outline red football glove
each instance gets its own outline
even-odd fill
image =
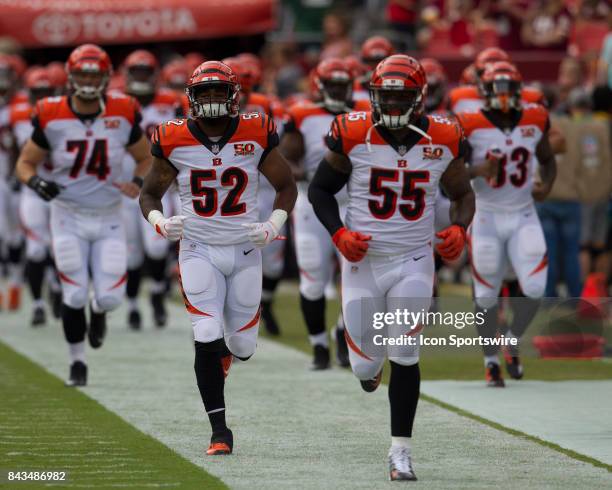
[[[445,260],[450,261],[457,259],[463,250],[466,240],[466,233],[464,228],[455,224],[437,233],[436,236],[444,241],[436,246],[436,250],[441,257]]]
[[[365,235],[361,233],[348,230],[342,226],[332,237],[332,241],[345,258],[351,262],[358,262],[363,259],[368,249],[368,245],[367,241],[371,240],[371,235]]]

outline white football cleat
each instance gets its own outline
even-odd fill
[[[411,455],[411,451],[409,448],[402,446],[391,446],[388,456],[389,466],[389,477],[390,481],[416,481],[417,478],[412,467]]]

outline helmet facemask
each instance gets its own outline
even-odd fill
[[[332,78],[325,80],[319,81],[318,86],[319,90],[323,96],[323,105],[330,111],[336,113],[345,112],[351,101],[352,97],[352,80],[344,72],[336,76],[332,75]]]
[[[195,118],[214,119],[229,116],[237,116],[239,107],[239,85],[233,85],[229,83],[221,81],[199,83],[186,89],[190,107],[190,117]]]
[[[427,96],[425,100],[425,109],[429,112],[436,110],[441,104],[444,98],[445,92],[445,88],[443,83],[439,81],[434,81],[427,84],[428,90]]]
[[[521,82],[506,77],[498,77],[491,81],[482,82],[482,91],[484,94],[489,108],[506,112],[512,109],[520,109],[521,105],[520,99],[521,89]]]
[[[157,70],[150,66],[143,65],[139,66],[130,66],[127,70],[126,76],[127,80],[126,85],[126,90],[130,95],[137,96],[148,96],[155,93],[157,82]]]
[[[402,86],[395,89],[391,88],[370,88],[370,98],[373,110],[379,124],[390,129],[395,129],[407,127],[422,111],[424,95],[426,90],[420,91],[417,89],[407,89]]]
[[[78,70],[73,71],[68,74],[68,79],[74,94],[81,99],[90,101],[96,99],[102,98],[108,84],[110,78],[108,72],[103,72],[95,64],[95,67],[89,68],[86,66]]]

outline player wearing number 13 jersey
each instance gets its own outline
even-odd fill
[[[140,115],[138,105],[131,97],[104,95],[112,70],[111,62],[107,54],[97,46],[89,44],[78,47],[71,54],[66,64],[71,92],[68,96],[47,98],[38,102],[34,111],[32,136],[24,145],[17,164],[17,176],[42,198],[51,202],[50,213],[52,244],[55,262],[62,285],[64,333],[70,347],[71,361],[70,385],[86,384],[86,368],[84,356],[84,339],[86,330],[85,307],[89,301],[89,284],[91,278],[93,295],[90,305],[89,340],[92,347],[101,347],[106,330],[105,313],[119,306],[125,292],[126,268],[126,242],[120,211],[122,193],[134,198],[138,195],[142,179],[150,165],[148,145],[139,125]],[[122,182],[120,169],[127,150],[136,162],[133,181]],[[49,177],[37,176],[37,169],[48,157],[53,166]]]
[[[485,95],[485,107],[479,111],[459,113],[458,118],[464,129],[469,145],[472,183],[476,198],[476,212],[471,231],[471,245],[475,300],[478,308],[486,315],[486,321],[478,328],[482,337],[495,337],[497,333],[497,299],[508,265],[514,269],[525,298],[520,304],[520,315],[515,314],[507,336],[521,337],[537,310],[538,300],[544,295],[547,273],[546,243],[534,204],[534,199],[543,199],[549,192],[556,174],[555,160],[548,139],[549,120],[547,110],[539,104],[523,104],[520,97],[521,75],[514,66],[506,62],[496,62],[486,68],[480,81]],[[486,373],[489,386],[503,386],[495,346],[484,346]],[[522,368],[518,360],[518,349],[512,348],[507,360],[509,373],[516,378],[522,377]],[[541,182],[533,182],[538,163]]]
[[[454,122],[443,117],[423,115],[426,80],[424,70],[416,60],[404,55],[393,55],[380,62],[372,74],[370,89],[372,112],[360,112],[337,116],[327,138],[329,150],[317,169],[309,189],[309,198],[317,216],[332,236],[332,240],[346,260],[342,260],[342,302],[351,367],[365,391],[374,391],[380,381],[384,360],[388,356],[391,366],[389,389],[392,440],[389,455],[390,479],[395,480],[416,480],[412,467],[410,441],[419,393],[419,346],[420,325],[393,324],[385,331],[376,330],[372,323],[373,314],[406,309],[410,311],[428,311],[432,295],[434,268],[432,247],[435,197],[440,183],[451,200],[450,217],[452,225],[437,234],[443,241],[436,247],[442,256],[451,259],[457,257],[464,247],[465,230],[472,218],[474,202],[467,171],[463,162],[463,140],[461,128]],[[348,207],[344,224],[341,219],[335,194],[348,184]],[[414,339],[401,345],[375,345],[375,335],[390,339]]]
[[[175,241],[180,239],[179,265],[185,304],[191,317],[195,341],[195,370],[199,391],[212,428],[212,436],[207,455],[230,454],[233,448],[233,436],[225,421],[224,378],[234,356],[246,360],[254,354],[259,324],[259,309],[262,287],[262,268],[261,249],[279,237],[279,233],[293,207],[297,192],[289,166],[277,150],[278,138],[273,121],[268,116],[257,113],[239,114],[239,84],[236,76],[229,66],[217,61],[208,61],[196,68],[187,87],[191,118],[169,121],[157,127],[152,138],[153,168],[145,180],[141,200],[142,213],[161,235]],[[266,223],[258,223],[257,197],[259,173],[263,174],[276,190],[274,209]],[[164,218],[161,199],[175,178],[178,182],[183,215]]]

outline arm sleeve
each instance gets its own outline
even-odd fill
[[[338,171],[329,164],[324,158],[319,165],[310,185],[308,191],[308,197],[319,220],[325,227],[332,236],[336,231],[344,226],[340,217],[339,207],[335,195],[345,186],[349,179],[349,175]]]
[[[166,159],[163,149],[160,142],[160,126],[157,126],[153,132],[151,136],[151,154],[157,158]]]
[[[139,110],[135,110],[134,122],[130,134],[127,147],[135,143],[141,138],[143,133],[140,125],[142,120],[142,116]]]
[[[40,124],[39,118],[35,115],[32,120],[33,131],[31,137],[32,141],[38,146],[44,149],[49,150],[50,146],[46,136]]]
[[[258,168],[265,160],[268,155],[274,148],[278,146],[280,141],[278,134],[276,130],[276,125],[272,118],[266,116],[267,122],[265,122],[267,130],[267,145],[263,152],[259,161]]]
[[[327,146],[330,150],[341,154],[345,154],[338,118],[335,118],[332,123],[329,131],[325,138],[325,142]]]

